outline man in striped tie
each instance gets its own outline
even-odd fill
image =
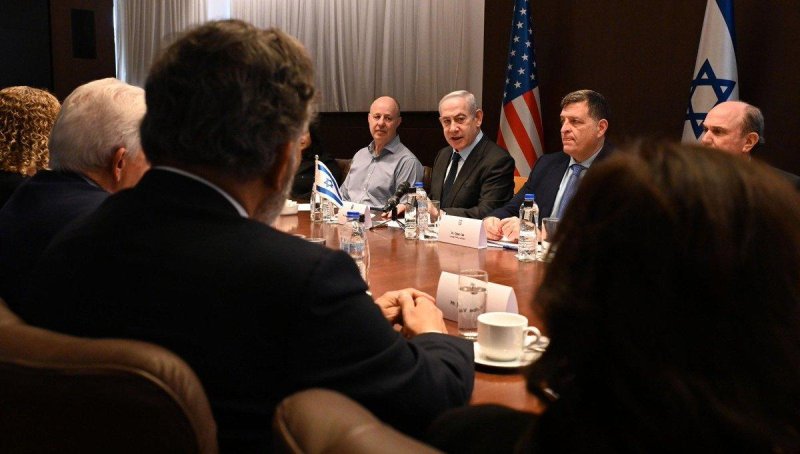
[[[483,220],[488,239],[498,240],[504,237],[510,241],[516,241],[519,233],[518,211],[526,193],[534,193],[540,209],[540,218],[562,216],[586,171],[596,160],[600,160],[612,153],[613,147],[604,139],[609,125],[609,108],[604,96],[592,90],[579,90],[568,94],[562,99],[560,118],[563,151],[543,155],[537,161],[524,187],[504,206],[493,211]]]

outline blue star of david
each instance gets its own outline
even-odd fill
[[[324,184],[327,188],[332,189],[334,186],[333,182],[330,178],[326,178]]]
[[[698,86],[710,86],[716,95],[717,99],[715,105],[728,100],[737,81],[717,78],[709,61],[706,59],[691,84],[690,91],[690,101],[687,110],[686,118],[690,123],[696,138],[699,138],[703,131],[702,124],[706,117],[707,112],[695,112],[691,101]]]

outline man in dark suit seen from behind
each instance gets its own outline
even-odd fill
[[[504,237],[510,241],[517,241],[519,234],[519,210],[526,194],[533,193],[540,210],[540,219],[547,217],[560,217],[564,212],[571,196],[579,183],[594,162],[602,160],[613,152],[613,146],[605,140],[609,124],[609,108],[605,97],[599,93],[591,90],[579,90],[568,94],[561,100],[560,129],[563,151],[543,155],[538,158],[524,187],[505,205],[495,210],[483,220],[488,240],[499,240]],[[570,179],[575,179],[574,186],[570,192]]]
[[[507,151],[502,149],[483,134],[480,128],[484,114],[477,104],[475,97],[472,93],[462,90],[447,94],[439,102],[440,121],[445,138],[449,145],[438,152],[431,174],[431,190],[429,196],[432,200],[440,200],[440,206],[449,215],[481,219],[513,196],[514,161]]]
[[[342,392],[362,404],[378,417],[409,434],[419,434],[442,411],[468,403],[474,382],[472,343],[447,334],[442,314],[430,296],[413,288],[389,292],[373,300],[351,257],[345,252],[317,245],[270,227],[283,206],[297,167],[299,137],[308,127],[316,94],[311,60],[301,43],[278,29],[260,29],[238,20],[210,22],[190,31],[167,48],[154,63],[145,84],[147,111],[141,127],[142,144],[154,166],[135,188],[112,196],[80,225],[60,236],[42,257],[40,290],[23,315],[26,321],[63,332],[92,337],[128,337],[160,344],[185,359],[202,381],[215,415],[221,452],[263,452],[269,449],[271,420],[277,403],[302,388],[322,387]],[[393,329],[392,323],[402,324],[402,332]],[[120,292],[120,280],[130,283]]]
[[[765,141],[764,136],[764,117],[760,109],[750,104],[740,101],[727,101],[718,104],[709,111],[703,123],[703,133],[700,138],[701,144],[705,146],[748,159],[751,159],[752,154],[759,149]],[[796,175],[777,168],[773,168],[795,187],[800,190],[800,178]]]
[[[52,129],[49,142],[51,170],[41,170],[21,184],[0,212],[0,296],[4,297],[11,308],[17,310],[24,282],[38,257],[56,234],[72,221],[93,211],[112,193],[135,185],[149,167],[139,141],[139,125],[146,109],[143,90],[112,78],[105,78],[79,86],[66,98]]]

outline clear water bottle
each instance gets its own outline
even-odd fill
[[[428,201],[427,194],[423,186],[423,182],[415,182],[415,191],[417,207],[416,213],[417,221],[418,239],[424,239],[424,238],[429,226]]]
[[[539,210],[535,200],[535,194],[525,194],[523,203],[520,208],[519,217],[520,222],[518,248],[517,257],[519,261],[526,262],[536,261],[537,242],[537,226]]]
[[[356,211],[349,211],[347,214],[347,222],[343,227],[343,232],[340,237],[340,248],[351,256],[356,264],[363,279],[367,283],[368,261],[368,255],[367,242],[364,227],[360,220],[360,213]]]
[[[404,218],[405,227],[404,230],[404,235],[406,239],[416,239],[418,234],[417,229],[417,197],[415,188],[411,188],[408,193],[405,205]]]

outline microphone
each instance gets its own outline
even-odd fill
[[[382,209],[383,212],[387,212],[391,210],[397,206],[400,200],[407,192],[411,185],[409,182],[405,181],[400,183],[394,195],[389,198],[386,204]]]

